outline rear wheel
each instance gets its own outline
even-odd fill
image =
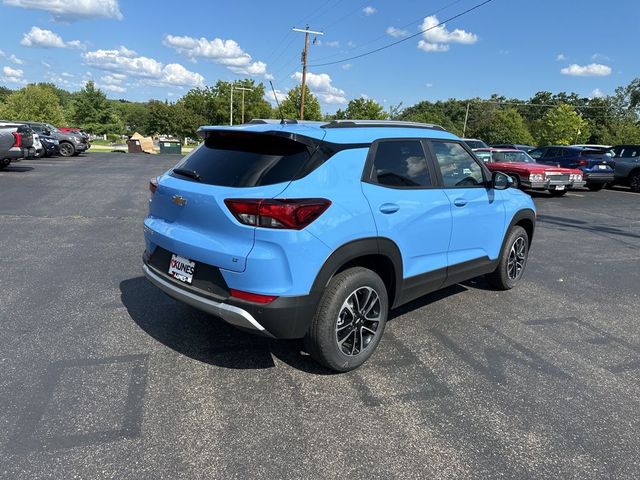
[[[345,372],[359,367],[372,355],[382,336],[388,315],[388,294],[384,283],[375,272],[361,267],[354,267],[339,273],[330,281],[323,294],[308,333],[305,339],[305,345],[310,355],[319,363],[326,367],[339,372]]]
[[[640,171],[634,171],[636,172],[632,172],[629,178],[629,183],[630,187],[633,192],[640,192]]]
[[[10,165],[11,161],[10,159],[6,158],[4,159],[0,159],[0,170],[4,169],[5,168]]]
[[[61,156],[66,157],[70,157],[74,155],[75,153],[75,148],[71,143],[67,142],[61,142],[59,145],[59,152]]]
[[[564,196],[567,192],[566,188],[565,190],[550,190],[549,192],[551,196],[557,197]]]
[[[599,191],[603,189],[605,185],[604,183],[596,183],[594,184],[588,184],[586,185],[589,190],[592,191]]]
[[[486,279],[491,286],[500,290],[507,290],[515,287],[522,277],[528,259],[529,239],[525,229],[519,226],[515,226],[509,232],[499,259],[498,265],[495,271],[486,275]]]

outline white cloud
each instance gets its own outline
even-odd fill
[[[365,6],[362,11],[367,16],[369,16],[375,14],[377,11],[377,9],[371,6]]]
[[[274,103],[275,103],[275,99],[277,95],[278,102],[282,103],[286,98],[288,93],[275,89],[276,94],[275,97],[272,90],[268,89],[265,94],[266,98],[270,101]]]
[[[121,45],[118,50],[100,50],[85,52],[83,56],[86,65],[103,70],[119,74],[144,78],[146,83],[155,85],[200,86],[204,85],[204,76],[188,70],[179,64],[172,64],[164,65],[160,62],[152,58],[141,56]]]
[[[260,76],[271,77],[267,72],[267,64],[261,61],[253,61],[252,57],[240,47],[238,43],[233,40],[225,40],[218,38],[210,40],[203,37],[199,39],[187,36],[182,36],[166,35],[163,41],[164,45],[174,49],[192,60],[199,58],[207,59],[219,64],[223,65],[233,72],[239,75]]]
[[[347,44],[348,47],[350,48],[354,48],[356,47],[356,43],[350,40],[349,40]]]
[[[109,92],[118,93],[122,93],[128,91],[125,87],[117,85],[107,84],[96,84],[97,87],[101,89]]]
[[[424,85],[428,88],[432,88],[433,86],[433,84],[431,83],[427,83]]]
[[[104,84],[111,85],[118,85],[122,83],[126,77],[126,75],[117,73],[111,73],[113,74],[108,74],[101,77],[100,81]]]
[[[341,67],[343,70],[347,70],[351,69],[352,65],[351,63],[346,63],[341,66]]]
[[[595,88],[591,93],[591,98],[600,98],[605,96],[603,92],[598,88]]]
[[[340,46],[340,42],[336,40],[334,41],[327,41],[322,44],[328,47],[336,48]]]
[[[562,53],[561,53],[556,56],[556,61],[564,61],[568,59],[566,55]]]
[[[386,33],[391,36],[395,38],[407,37],[406,36],[410,33],[406,30],[401,29],[391,26],[386,29]]]
[[[65,48],[86,49],[85,45],[81,42],[77,40],[66,42],[57,34],[52,31],[33,26],[29,32],[24,34],[20,43],[24,46],[38,48]]]
[[[588,77],[589,76],[609,76],[612,71],[611,67],[601,64],[593,63],[591,64],[582,66],[577,64],[572,64],[567,67],[561,69],[560,71],[563,75],[576,76]]]
[[[119,9],[119,5],[118,0],[2,0],[5,5],[29,9],[43,10],[52,13],[54,20],[58,21],[71,22],[79,20],[97,18],[109,18],[121,20],[123,17]]]
[[[346,103],[345,92],[342,90],[333,86],[331,77],[327,73],[315,74],[307,71],[306,81],[308,88],[318,97],[320,101],[326,104],[342,104]],[[301,83],[302,76],[302,72],[297,72],[291,77]]]
[[[591,58],[594,61],[609,61],[610,59],[610,58],[603,54],[598,53],[594,53]]]
[[[444,44],[430,43],[420,40],[418,43],[418,47],[424,51],[429,52],[444,52],[449,51],[450,48],[448,44]]]
[[[12,54],[9,56],[9,60],[18,65],[23,65],[24,63],[24,61],[19,58],[14,54]]]
[[[18,83],[26,83],[23,77],[24,73],[22,69],[14,68],[8,66],[4,66],[2,71],[4,75],[3,77],[0,77],[0,81],[1,80],[5,82]]]
[[[449,50],[449,43],[455,43],[464,44],[468,45],[476,43],[478,39],[477,35],[460,29],[456,29],[452,31],[447,30],[445,24],[437,26],[440,22],[436,15],[425,17],[420,29],[421,31],[426,30],[422,35],[422,39],[418,43],[418,48],[428,52],[444,52]]]
[[[74,75],[67,72],[62,72],[61,75],[63,77],[69,78],[73,78],[74,76]]]
[[[52,68],[52,65],[44,61],[41,61],[41,63],[45,68],[50,69]]]
[[[0,49],[0,58],[5,58],[6,56],[5,52],[4,51]]]

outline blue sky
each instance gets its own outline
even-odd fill
[[[272,77],[278,91],[284,92],[298,83],[303,34],[291,32],[291,28],[306,26],[326,33],[310,46],[309,64],[338,61],[332,65],[310,67],[309,86],[318,96],[326,113],[344,107],[348,100],[364,95],[389,106],[403,102],[405,107],[425,99],[486,97],[494,93],[525,99],[540,90],[573,91],[585,96],[608,94],[638,76],[637,23],[640,16],[639,0],[600,2],[589,0],[495,0],[473,12],[381,52],[354,60],[343,60],[406,37],[466,10],[482,0],[386,1],[379,0],[255,1],[218,1],[48,0],[0,0],[3,31],[0,47],[0,83],[14,89],[27,82],[50,81],[70,90],[76,90],[90,77],[113,98],[144,100],[152,98],[175,100],[194,86],[214,84],[218,79],[232,80],[251,76],[262,83]]]

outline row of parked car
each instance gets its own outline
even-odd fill
[[[553,195],[562,196],[571,188],[586,187],[593,191],[601,190],[605,185],[627,185],[635,192],[640,192],[640,145],[583,145],[534,147],[529,145],[507,144],[488,145],[477,139],[464,139],[467,144],[491,171],[499,171],[509,174],[514,180],[516,186],[524,189],[549,191]]]
[[[46,123],[23,121],[12,121],[0,120],[0,170],[6,167],[13,161],[18,161],[24,158],[37,158],[55,156],[59,155],[65,157],[77,155],[89,149],[90,145],[88,134],[77,128],[62,127],[58,128]]]

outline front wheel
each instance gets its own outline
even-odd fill
[[[7,158],[3,158],[5,159],[0,159],[0,170],[1,170],[9,166],[11,162],[11,160]]]
[[[592,191],[599,191],[603,189],[605,185],[604,183],[598,183],[596,184],[588,184],[586,185],[589,190]]]
[[[636,193],[640,192],[640,171],[636,171],[631,174],[629,178],[629,183],[631,191],[636,192]]]
[[[359,367],[372,355],[382,336],[388,315],[388,296],[385,284],[375,272],[361,267],[354,267],[339,273],[330,281],[323,294],[308,333],[305,338],[305,345],[310,355],[320,364],[338,372],[345,372]]]
[[[61,142],[59,145],[59,152],[61,156],[66,157],[70,157],[74,155],[75,153],[75,148],[71,143],[67,142]]]
[[[522,277],[524,272],[528,257],[529,245],[529,239],[526,231],[521,226],[515,226],[509,232],[502,251],[500,255],[497,268],[491,273],[486,275],[487,282],[493,287],[500,290],[507,290],[515,287]]]

